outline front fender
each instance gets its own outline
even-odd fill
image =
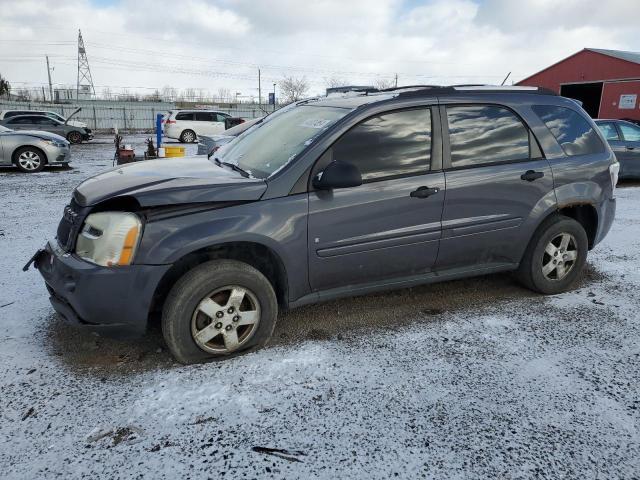
[[[307,258],[307,228],[308,198],[306,194],[301,194],[263,201],[253,202],[221,209],[198,212],[147,222],[136,257],[135,263],[152,265],[173,264],[190,253],[212,246],[237,242],[248,242],[260,244],[272,250],[282,261],[288,274],[289,292],[293,296],[301,292],[300,296],[308,291]]]

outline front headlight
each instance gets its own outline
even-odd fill
[[[133,260],[138,243],[142,228],[141,222],[138,216],[132,213],[122,212],[101,212],[88,215],[77,240],[75,253],[84,260],[103,266],[120,266],[129,265]]]
[[[45,142],[55,147],[62,148],[63,148],[69,145],[67,144],[69,143],[61,141],[50,139],[52,140],[45,140]]]

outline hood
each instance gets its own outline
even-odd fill
[[[67,121],[66,124],[70,126],[73,126],[81,128],[86,128],[87,126],[87,124],[83,122],[75,121]]]
[[[260,179],[246,178],[226,167],[219,167],[205,157],[199,156],[141,161],[121,166],[97,175],[86,180],[77,187],[74,195],[77,202],[84,206],[94,205],[105,200],[120,197],[134,197],[141,206],[151,206],[230,201],[249,201],[259,199],[266,189],[266,182]]]
[[[56,140],[61,142],[70,143],[63,136],[45,131],[35,130],[14,130],[10,132],[6,132],[6,134],[24,135],[41,139],[46,140]]]

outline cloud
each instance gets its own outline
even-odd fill
[[[0,0],[0,72],[17,86],[46,84],[45,54],[51,55],[55,83],[74,85],[77,29],[82,29],[96,86],[126,87],[143,92],[166,84],[181,89],[190,87],[214,92],[223,86],[246,95],[257,95],[257,67],[262,68],[263,90],[269,90],[285,75],[306,76],[316,93],[324,90],[325,79],[336,76],[355,84],[374,84],[377,78],[391,79],[398,74],[400,84],[499,83],[509,70],[513,80],[521,79],[585,47],[610,48],[640,51],[640,41],[635,24],[640,15],[640,1],[610,0],[604,8],[600,0],[524,0],[516,2],[504,0],[375,0],[317,0],[309,3],[296,0],[120,0],[116,2],[80,0]]]

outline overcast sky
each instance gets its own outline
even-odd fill
[[[350,84],[374,84],[380,80],[391,80],[397,72],[399,84],[499,83],[510,70],[510,84],[586,47],[640,51],[640,0],[314,0],[0,0],[0,72],[15,88],[41,86],[48,82],[44,54],[50,55],[54,84],[76,84],[77,30],[82,30],[96,90],[109,86],[114,92],[128,86],[129,90],[150,93],[167,85],[179,89],[194,88],[215,93],[223,87],[246,96],[257,95],[257,67],[261,67],[263,92],[269,91],[284,75],[305,76],[312,87],[310,94],[323,91],[329,78],[339,78]]]

